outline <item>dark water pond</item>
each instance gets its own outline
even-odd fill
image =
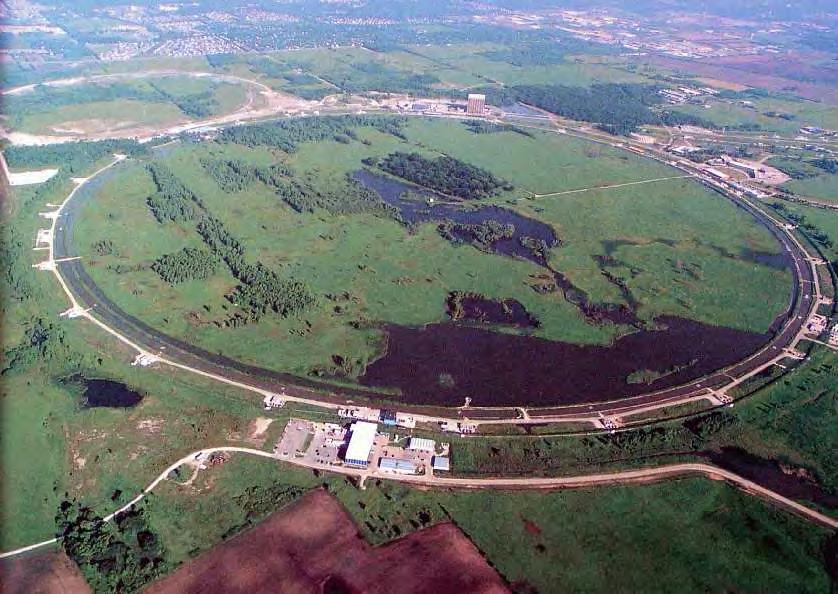
[[[804,476],[788,470],[784,471],[777,461],[761,458],[741,449],[733,447],[726,447],[717,452],[709,452],[705,455],[716,465],[731,471],[792,499],[807,500],[831,509],[838,508],[838,495],[829,493],[810,477]]]
[[[541,325],[538,320],[531,315],[521,303],[514,299],[493,300],[480,295],[469,293],[470,294],[451,293],[448,298],[446,304],[449,315],[453,321],[466,322],[495,325],[506,325],[519,328],[537,328]]]
[[[511,210],[495,206],[485,206],[474,208],[459,202],[451,203],[449,199],[433,192],[364,170],[358,170],[352,177],[368,188],[377,192],[386,203],[398,209],[401,218],[408,226],[434,221],[448,221],[461,225],[480,225],[490,221],[514,226],[513,236],[493,241],[489,246],[493,252],[512,257],[517,257],[532,261],[541,266],[547,265],[544,256],[538,251],[521,243],[523,238],[531,238],[550,247],[557,245],[558,240],[551,226],[537,220],[523,216]],[[454,233],[463,241],[467,241],[466,235]],[[427,199],[432,199],[436,202],[430,205]],[[406,197],[409,193],[413,198]]]
[[[406,224],[413,225],[431,221],[446,221],[462,225],[480,225],[489,221],[512,225],[514,229],[512,236],[491,242],[488,247],[493,253],[528,260],[544,268],[553,279],[554,290],[561,291],[566,300],[578,307],[585,317],[596,323],[604,321],[638,327],[642,326],[635,313],[631,296],[627,295],[629,305],[596,303],[591,302],[587,294],[576,286],[559,271],[552,268],[546,260],[546,250],[559,244],[559,240],[551,226],[508,209],[496,206],[485,206],[473,208],[461,203],[444,202],[446,198],[432,192],[364,170],[353,173],[354,178],[368,188],[377,192],[386,203],[396,208]],[[463,230],[454,229],[451,234],[457,240],[468,243],[470,239]],[[427,199],[434,199],[436,204],[429,204]]]
[[[363,385],[400,388],[405,401],[441,405],[460,405],[465,396],[472,397],[474,406],[573,404],[634,395],[683,383],[704,375],[741,359],[765,343],[769,336],[714,326],[676,317],[661,317],[655,321],[663,327],[658,330],[643,330],[621,337],[611,346],[587,346],[452,324],[432,324],[422,328],[387,325],[388,345],[386,354],[368,366],[360,381]],[[680,371],[665,376],[649,384],[627,384],[628,375],[638,370],[667,370],[683,367]]]
[[[129,408],[141,403],[143,395],[130,389],[126,384],[108,379],[86,378],[80,375],[75,375],[62,381],[66,384],[78,387],[82,390],[82,398],[83,406],[87,408],[105,407],[114,408]]]

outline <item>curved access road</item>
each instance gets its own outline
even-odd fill
[[[573,476],[553,477],[519,478],[489,477],[485,478],[458,478],[427,475],[407,475],[375,473],[374,471],[335,466],[327,467],[302,463],[296,460],[282,460],[293,465],[355,477],[361,481],[371,477],[427,487],[468,490],[483,489],[532,490],[555,490],[631,484],[643,484],[691,476],[701,476],[714,480],[722,480],[746,493],[753,495],[803,518],[829,529],[838,530],[838,520],[812,509],[736,474],[709,464],[697,463],[685,463],[665,465],[659,467]],[[186,455],[169,465],[140,493],[129,502],[103,518],[107,522],[112,521],[116,516],[129,510],[145,498],[178,467],[219,452],[239,453],[277,460],[276,456],[264,450],[232,446],[222,446],[201,449]],[[59,542],[57,537],[0,554],[0,559],[14,556]]]

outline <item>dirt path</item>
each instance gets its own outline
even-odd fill
[[[283,460],[292,465],[355,477],[362,481],[371,478],[399,482],[418,486],[474,490],[478,489],[547,490],[582,488],[628,484],[644,484],[690,476],[701,476],[714,480],[722,480],[746,493],[753,495],[799,516],[829,529],[838,530],[838,520],[801,504],[734,473],[709,464],[699,463],[672,464],[658,467],[584,475],[557,477],[511,478],[496,477],[478,478],[454,478],[420,475],[377,474],[373,471],[343,467],[324,467],[295,460]],[[117,515],[130,509],[148,495],[176,469],[201,457],[205,458],[216,452],[241,453],[279,461],[272,453],[257,449],[233,446],[209,447],[190,453],[169,465],[140,494],[104,518],[107,523]],[[0,559],[14,556],[58,542],[57,537],[0,554]]]

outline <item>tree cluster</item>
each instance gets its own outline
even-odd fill
[[[203,262],[183,257],[183,253],[170,255],[165,266],[158,260],[155,264],[157,272],[175,281],[188,276],[198,278],[208,270],[210,258],[219,258],[225,262],[233,275],[240,283],[226,298],[245,309],[244,317],[237,317],[244,322],[256,321],[262,314],[272,311],[283,316],[293,315],[310,307],[316,299],[304,283],[282,278],[259,262],[253,265],[246,262],[243,245],[226,228],[221,221],[210,214],[200,199],[180,182],[168,168],[158,164],[150,164],[149,168],[159,191],[148,199],[148,204],[158,221],[198,221],[195,228],[211,252]]]
[[[194,248],[187,247],[179,251],[161,256],[150,266],[163,280],[173,285],[192,280],[204,280],[214,274],[219,262],[218,257],[208,251]]]
[[[22,343],[6,351],[4,355],[5,362],[2,374],[21,371],[29,368],[36,364],[61,358],[66,352],[65,332],[62,328],[50,322],[46,322],[41,318],[36,318],[30,322],[24,333]]]
[[[56,516],[56,524],[63,549],[77,565],[95,593],[129,593],[139,591],[147,584],[167,571],[164,548],[158,535],[153,532],[142,510],[132,510],[119,515],[108,524],[90,508],[82,505],[76,501],[63,501]]]
[[[661,103],[661,98],[657,93],[658,87],[651,85],[620,83],[603,83],[585,87],[558,85],[523,85],[507,87],[487,87],[478,91],[486,94],[488,102],[494,105],[508,105],[519,102],[534,106],[571,119],[595,123],[602,129],[611,133],[626,135],[636,130],[639,125],[664,123],[668,125],[692,124],[713,127],[708,121],[684,113],[668,111],[656,111],[651,108]]]
[[[479,248],[488,251],[495,242],[513,237],[515,232],[515,227],[511,224],[506,224],[493,220],[484,221],[478,224],[463,224],[446,220],[437,227],[441,236],[450,241],[455,242],[468,241]]]
[[[486,170],[469,164],[452,157],[444,156],[430,159],[416,153],[394,152],[381,159],[366,159],[365,164],[377,167],[390,174],[441,193],[469,200],[485,198],[493,194],[499,189],[512,189],[511,185]]]
[[[830,174],[834,174],[838,173],[838,159],[824,157],[810,161],[811,164],[826,172]]]
[[[362,115],[351,115],[349,116],[319,116],[303,119],[293,119],[228,128],[222,131],[217,137],[217,141],[235,143],[250,147],[267,146],[278,148],[286,152],[294,152],[301,143],[312,141],[320,141],[332,139],[340,135],[350,136],[352,128],[361,127],[370,127],[403,138],[403,127],[405,122],[403,119],[384,116]]]
[[[33,292],[31,277],[32,268],[25,263],[24,254],[29,252],[29,242],[24,240],[20,230],[14,226],[7,226],[0,235],[0,265],[2,269],[2,288],[0,294],[6,298],[21,302],[30,298]]]
[[[158,222],[163,223],[170,221],[175,222],[183,222],[195,220],[200,214],[202,205],[197,196],[176,178],[170,169],[157,163],[149,163],[147,168],[157,188],[157,192],[147,198],[147,203]]]
[[[103,157],[116,153],[125,154],[131,156],[138,156],[148,154],[148,147],[133,140],[114,140],[72,142],[59,144],[39,146],[9,146],[4,151],[4,155],[10,168],[40,168],[54,166],[59,166],[61,171],[71,174],[80,172],[86,167]]]

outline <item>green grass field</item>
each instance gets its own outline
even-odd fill
[[[200,165],[201,157],[237,159],[263,166],[280,159],[321,192],[341,192],[347,173],[361,168],[363,158],[400,150],[449,155],[489,169],[515,185],[515,189],[489,200],[551,224],[564,245],[551,250],[550,262],[597,301],[623,302],[618,289],[603,276],[597,258],[606,254],[610,242],[617,242],[608,270],[624,280],[641,305],[638,313],[646,320],[665,313],[747,330],[764,331],[785,305],[790,278],[787,273],[732,256],[746,249],[776,253],[778,248],[769,234],[725,200],[685,179],[533,199],[528,192],[547,193],[672,176],[667,167],[568,137],[535,131],[533,138],[510,132],[476,135],[457,122],[413,120],[407,128],[407,142],[373,130],[359,129],[359,138],[368,144],[326,141],[306,144],[288,157],[268,150],[210,143],[178,147],[162,158],[246,246],[250,256],[309,284],[318,296],[351,291],[353,301],[339,314],[325,298],[302,318],[267,317],[257,324],[222,331],[211,322],[225,313],[225,295],[236,283],[223,266],[210,279],[169,286],[149,269],[116,274],[114,266],[137,266],[187,246],[200,247],[200,240],[190,225],[158,225],[144,201],[154,188],[142,164],[124,165],[85,208],[78,223],[78,236],[88,238],[79,248],[89,259],[89,273],[126,311],[171,334],[194,341],[208,349],[268,367],[305,375],[313,368],[328,367],[334,354],[349,357],[357,374],[381,350],[381,335],[373,329],[354,329],[348,322],[359,319],[418,325],[445,320],[444,299],[451,290],[475,291],[494,298],[516,298],[543,323],[536,333],[546,338],[585,343],[610,341],[622,328],[587,323],[577,308],[556,294],[538,294],[529,287],[530,277],[544,271],[533,263],[489,254],[469,246],[455,246],[439,236],[433,224],[424,224],[411,234],[388,217],[365,215],[333,216],[324,211],[297,214],[258,182],[242,192],[226,194]],[[117,255],[97,256],[90,251],[101,238],[114,242]]]
[[[810,178],[800,179],[794,179],[782,185],[783,187],[801,196],[834,203],[838,201],[838,174],[823,173]]]
[[[385,482],[360,491],[337,476],[313,477],[310,473],[272,462],[239,457],[202,474],[190,488],[164,483],[149,504],[151,523],[165,541],[171,563],[178,564],[217,543],[226,534],[266,515],[266,507],[245,503],[278,489],[306,489],[324,484],[343,503],[368,541],[378,545],[417,529],[420,512],[433,523],[450,520],[460,527],[516,591],[561,592],[569,591],[746,592],[821,592],[829,586],[820,550],[828,533],[723,485],[698,478],[640,487],[622,487],[545,493],[420,491]],[[278,496],[280,506],[289,500]]]
[[[97,133],[112,129],[122,129],[143,126],[158,126],[171,125],[192,119],[195,115],[184,111],[180,103],[205,93],[212,99],[208,115],[216,115],[231,112],[245,101],[245,90],[241,85],[226,83],[214,83],[210,78],[198,78],[178,75],[159,77],[152,80],[137,79],[106,82],[99,81],[61,88],[54,88],[16,95],[5,109],[11,116],[11,126],[16,131],[37,134],[76,133]]]

